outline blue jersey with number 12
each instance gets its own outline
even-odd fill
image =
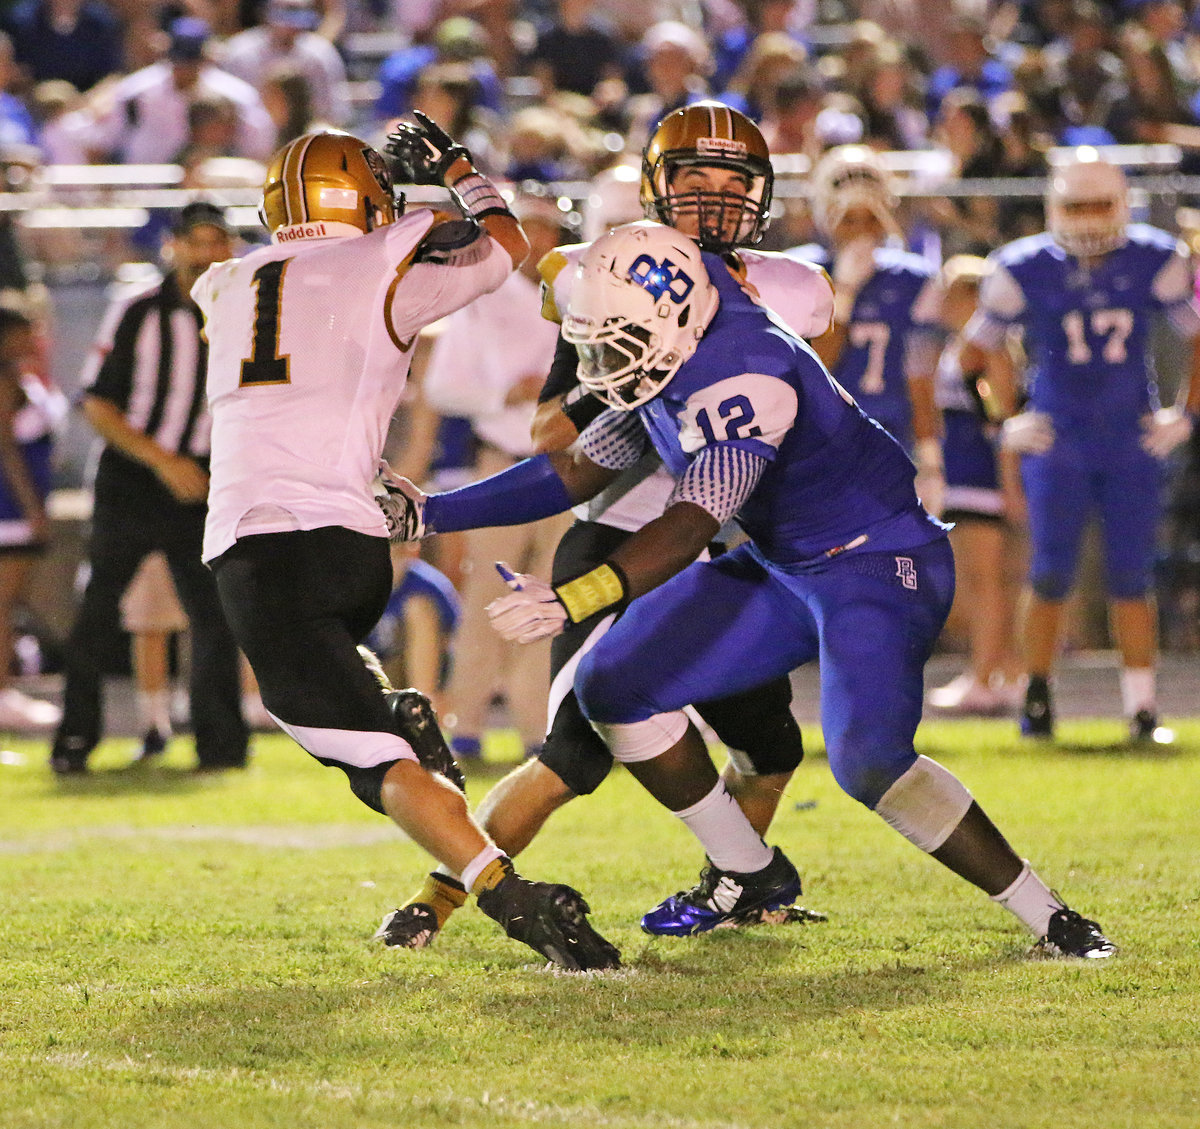
[[[835,383],[810,348],[773,319],[765,308],[741,287],[718,256],[704,254],[705,265],[721,299],[719,309],[693,356],[655,399],[638,409],[654,446],[670,470],[679,477],[699,450],[719,444],[742,449],[769,461],[763,476],[735,518],[767,559],[783,566],[823,561],[841,552],[910,548],[942,536],[944,528],[921,509],[913,488],[914,466],[896,441],[858,408],[853,399]]]

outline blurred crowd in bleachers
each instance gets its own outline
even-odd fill
[[[12,0],[1,6],[0,141],[37,147],[45,163],[180,163],[191,168],[211,156],[261,161],[280,144],[319,123],[350,128],[378,141],[397,117],[420,107],[469,144],[482,168],[492,175],[552,181],[585,179],[639,148],[664,112],[713,94],[759,122],[774,153],[814,154],[831,143],[861,140],[885,150],[944,149],[957,175],[977,177],[1033,175],[1047,145],[1173,142],[1183,147],[1185,170],[1200,150],[1200,37],[1190,6],[1177,0],[1039,0],[924,4],[911,0],[388,0]],[[1021,227],[1027,210],[965,216],[973,235],[988,241]]]

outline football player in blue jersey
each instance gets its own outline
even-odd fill
[[[682,709],[689,703],[745,689],[819,658],[823,725],[829,762],[839,785],[919,847],[1004,905],[1030,928],[1042,953],[1102,959],[1116,950],[1096,924],[1067,907],[1014,851],[954,774],[913,748],[922,708],[924,665],[946,617],[954,587],[953,560],[944,526],[922,509],[913,486],[915,468],[898,444],[839,387],[808,346],[773,318],[722,262],[670,228],[646,221],[621,227],[594,242],[578,266],[563,332],[580,353],[580,379],[610,407],[586,428],[574,452],[536,456],[499,475],[450,493],[425,496],[408,482],[396,483],[393,522],[406,538],[478,525],[529,521],[595,495],[652,446],[677,479],[666,509],[583,575],[552,585],[532,575],[509,576],[510,591],[488,609],[498,631],[519,642],[549,637],[599,611],[628,609],[579,662],[574,685],[581,707],[616,756],[643,784],[667,780],[700,800],[717,781],[714,767],[702,778],[675,779],[680,764],[693,765],[703,740]],[[715,858],[697,886],[667,899],[642,919],[647,932],[690,934],[754,894],[755,875],[784,857],[760,841],[759,866],[734,872]],[[724,522],[733,518],[750,540],[712,561],[696,559]],[[753,828],[735,812],[726,822],[732,838],[755,839]]]
[[[826,266],[835,281],[834,328],[814,343],[815,351],[840,385],[853,395],[863,411],[883,425],[914,458],[918,466],[918,492],[929,511],[938,512],[942,487],[942,461],[933,396],[933,376],[940,344],[938,271],[929,261],[904,249],[895,212],[898,204],[890,174],[874,151],[863,145],[844,145],[829,150],[816,165],[812,177],[812,213],[823,243],[797,247],[788,254]]]
[[[1200,351],[1195,348],[1200,321],[1194,297],[1193,269],[1186,245],[1169,233],[1130,221],[1128,187],[1124,172],[1090,147],[1081,147],[1051,173],[1046,196],[1047,232],[1008,244],[991,255],[992,268],[981,289],[980,310],[967,332],[970,339],[988,352],[990,377],[1004,408],[1011,412],[1017,398],[1002,345],[1011,327],[1021,328],[1028,357],[1027,407],[1004,422],[1003,445],[1020,453],[1031,540],[1030,599],[1023,635],[1028,682],[1021,719],[1022,733],[1042,739],[1053,736],[1054,715],[1050,679],[1058,646],[1063,605],[1073,586],[1083,528],[1093,513],[1101,520],[1110,614],[1121,661],[1121,694],[1133,741],[1170,742],[1172,733],[1159,725],[1156,697],[1156,617],[1152,588],[1156,535],[1161,514],[1164,461],[1189,438],[1200,406]],[[1151,323],[1161,313],[1186,343],[1186,376],[1175,406],[1160,406],[1150,347]]]

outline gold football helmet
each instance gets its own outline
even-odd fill
[[[758,127],[743,114],[715,100],[702,100],[675,111],[663,119],[650,138],[642,155],[641,200],[646,216],[692,234],[690,227],[699,229],[695,236],[704,250],[724,252],[738,245],[757,244],[768,226],[773,187],[773,174],[768,147]],[[745,180],[745,190],[731,191],[729,184],[718,188],[675,182],[679,171],[688,168],[719,168],[739,173]]]
[[[380,154],[360,138],[344,132],[331,130],[306,134],[285,145],[272,157],[264,184],[261,219],[273,235],[281,229],[320,223],[349,225],[364,234],[394,221],[399,211],[388,166]]]

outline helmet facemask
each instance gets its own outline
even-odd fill
[[[769,223],[769,206],[773,185],[773,172],[768,163],[764,169],[748,158],[739,161],[723,160],[697,154],[694,149],[663,153],[649,174],[653,189],[653,210],[658,221],[681,230],[695,230],[697,241],[703,250],[724,254],[737,246],[752,245],[760,241]],[[726,169],[744,178],[744,186],[735,184],[719,189],[687,186],[685,169]]]
[[[773,171],[766,143],[758,127],[745,115],[717,101],[703,100],[673,112],[662,120],[645,147],[642,164],[641,199],[646,217],[692,232],[704,250],[719,253],[759,242],[769,223],[773,186]],[[687,169],[723,171],[738,174],[742,183],[733,182],[727,175],[714,176],[712,185],[704,185],[702,177],[688,178]]]

